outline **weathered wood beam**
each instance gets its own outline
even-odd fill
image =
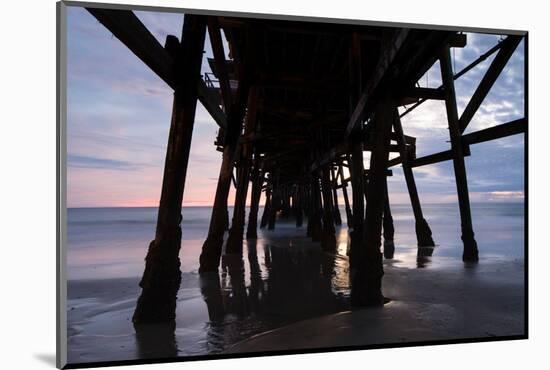
[[[208,28],[209,36],[214,57],[214,63],[216,67],[217,76],[219,81],[220,89],[226,113],[230,109],[232,102],[232,97],[227,68],[227,61],[226,63],[224,48],[221,35],[221,30],[218,22],[217,17],[208,17]]]
[[[260,228],[262,229],[266,227],[267,226],[270,213],[271,201],[271,188],[267,187],[265,191],[266,195],[265,194],[266,198],[260,224]]]
[[[405,59],[399,60],[399,82],[404,86],[412,87],[411,83],[413,84],[421,78],[434,64],[437,60],[439,51],[453,40],[457,33],[452,31],[428,31],[416,29],[411,31],[411,38],[415,40],[416,44],[407,43],[408,50],[404,48]]]
[[[406,144],[415,145],[416,143],[416,138],[411,136],[405,135],[403,135]],[[391,136],[391,140],[396,140],[396,141],[401,138],[394,132],[392,132],[390,138]]]
[[[126,46],[156,74],[173,89],[177,88],[176,78],[174,75],[178,70],[173,69],[174,60],[167,50],[162,46],[133,12],[128,10],[108,9],[103,9],[88,7],[87,10],[117,38]],[[226,122],[225,115],[218,105],[203,80],[200,77],[197,82],[199,100],[220,127],[226,127]]]
[[[182,203],[197,102],[197,81],[200,77],[202,56],[206,31],[206,18],[202,16],[186,14],[183,30],[184,42],[177,49],[176,60],[181,69],[180,73],[174,73],[175,89],[172,116],[166,153],[161,194],[158,211],[155,239],[150,245],[147,253],[145,270],[140,283],[142,290],[132,319],[135,324],[146,323],[169,322],[175,319],[176,300],[181,280],[179,253],[181,242],[181,219]]]
[[[382,80],[384,78],[397,54],[404,44],[409,31],[408,29],[399,29],[394,36],[392,41],[388,43],[381,53],[373,74],[366,84],[356,105],[346,127],[344,138],[347,138],[358,125],[363,118],[366,106],[368,101]]]
[[[322,237],[322,213],[321,196],[319,179],[315,176],[311,176],[310,195],[310,199],[308,220],[307,231],[307,235],[311,237],[312,241],[321,241]]]
[[[238,162],[237,171],[237,185],[235,197],[234,211],[231,228],[228,237],[226,247],[226,254],[242,254],[244,226],[246,209],[246,202],[249,184],[252,155],[252,145],[250,143],[241,145],[241,157]],[[250,89],[249,93],[244,134],[254,131],[257,123],[257,114],[258,88],[254,86]]]
[[[393,171],[388,169],[387,169],[385,173],[386,178],[387,177],[389,177],[393,176]],[[369,176],[371,174],[371,170],[369,169],[365,169],[364,171],[364,175],[367,176]]]
[[[322,215],[323,225],[321,243],[323,250],[328,251],[334,251],[336,248],[335,223],[334,216],[334,203],[332,187],[332,183],[330,177],[330,171],[329,166],[326,166],[320,170],[321,174],[321,187],[323,207],[323,211]]]
[[[218,125],[219,127],[223,128],[227,128],[227,117],[225,113],[221,110],[219,106],[216,102],[217,98],[214,96],[215,92],[208,88],[205,83],[201,78],[198,84],[198,94],[199,100],[204,107]]]
[[[501,48],[501,44],[500,42],[494,46],[471,63],[453,76],[454,80],[459,78],[484,61]],[[400,119],[414,110],[419,106],[423,104],[428,99],[422,99],[412,106],[407,109],[402,113],[400,115]],[[440,86],[436,89],[442,89],[444,86]]]
[[[341,225],[342,223],[341,217],[339,209],[338,195],[337,192],[337,176],[335,172],[333,167],[331,166],[330,170],[331,178],[331,185],[333,194],[333,200],[334,204],[333,209],[333,217],[336,225]]]
[[[260,199],[261,195],[261,188],[263,181],[263,175],[260,166],[260,160],[256,157],[254,160],[252,176],[252,185],[251,202],[248,221],[246,236],[247,239],[257,239],[257,224],[259,204]]]
[[[352,113],[346,127],[344,135],[344,141],[333,148],[321,159],[317,162],[312,164],[311,171],[314,171],[321,166],[329,162],[338,156],[350,150],[347,139],[363,118],[367,102],[388,72],[392,63],[400,49],[403,47],[406,38],[409,32],[408,29],[399,29],[394,35],[392,39],[382,51],[374,73],[366,84],[364,89],[358,86],[356,81],[360,81],[361,77],[360,60],[360,39],[359,34],[355,33],[352,36],[352,47],[350,53],[350,81],[351,101],[355,102],[352,109]],[[363,92],[359,95],[355,93],[357,89]]]
[[[464,157],[472,155],[471,154],[469,146],[475,144],[510,136],[525,132],[526,128],[527,120],[524,118],[516,120],[467,134],[462,136],[462,147]],[[448,150],[436,153],[410,160],[410,167],[416,167],[438,163],[443,161],[452,160],[452,150]],[[402,163],[402,157],[399,156],[388,161],[388,168]]]
[[[444,99],[444,95],[442,89],[432,88],[416,87],[406,91],[403,95],[403,97],[419,99],[423,99],[442,100]]]
[[[411,167],[418,167],[437,163],[453,159],[453,150],[448,150],[425,156],[417,158],[411,161]],[[462,152],[464,158],[471,155],[470,149],[467,143],[462,142]]]
[[[343,166],[341,163],[338,170],[338,174],[343,184],[339,185],[335,185],[339,188],[341,187],[344,199],[347,223],[348,228],[352,227],[353,218],[350,206],[346,183],[344,181]]]
[[[374,144],[370,142],[370,140],[368,137],[365,141],[363,149],[363,151],[371,151],[373,148]],[[396,145],[398,144],[390,144],[389,149],[390,152],[399,152],[399,147]]]
[[[243,120],[250,87],[247,79],[243,78],[237,89],[236,95],[228,115],[228,124],[225,133],[222,161],[220,168],[214,201],[207,238],[203,244],[200,259],[199,273],[212,272],[217,271],[220,261],[222,251],[224,234],[228,227],[228,213],[227,200],[233,178],[233,169],[239,145],[238,140],[242,130],[241,126]]]
[[[389,154],[390,137],[395,105],[388,92],[384,91],[375,107],[373,132],[375,145],[372,150],[369,167],[371,171],[365,192],[366,202],[366,217],[364,223],[362,249],[354,251],[354,255],[350,257],[351,282],[351,305],[356,306],[382,306],[384,302],[384,297],[382,293],[382,284],[383,270],[382,255],[380,251],[382,228],[382,218],[384,210],[387,161]],[[355,260],[351,265],[351,258]]]
[[[349,136],[350,146],[349,154],[347,154],[347,160],[349,167],[352,190],[352,230],[350,234],[350,245],[349,254],[350,273],[361,268],[361,258],[363,250],[363,232],[365,216],[364,207],[365,202],[364,191],[364,186],[365,178],[364,173],[362,129],[364,128],[360,125],[356,128],[352,128],[357,134]],[[357,33],[353,33],[349,56],[350,64],[350,82],[353,87],[350,92],[350,107],[356,106],[360,96],[359,93],[362,89],[361,82],[361,43]],[[355,291],[359,301],[363,289],[360,285]],[[350,111],[354,112],[352,108]]]
[[[385,186],[384,202],[383,221],[383,235],[384,239],[383,248],[383,254],[386,259],[392,259],[394,255],[395,248],[394,241],[394,232],[395,232],[389,199],[389,194],[387,182],[387,178],[386,177]]]
[[[408,155],[410,155],[409,149],[406,145],[405,137],[397,109],[395,108],[393,126],[396,134],[401,156],[404,159],[402,165],[405,179],[415,219],[415,228],[418,246],[422,247],[427,246],[434,246],[435,244],[432,238],[432,233],[427,222],[424,218],[412,169],[412,158]]]
[[[467,35],[463,33],[459,34],[457,34],[453,36],[449,43],[450,48],[451,47],[460,48],[464,48],[467,44]]]
[[[459,121],[460,133],[464,132],[476,112],[489,92],[519,44],[523,37],[522,36],[509,35],[502,43],[499,51],[493,60],[460,117]]]
[[[460,211],[462,235],[461,237],[464,245],[463,254],[463,261],[468,262],[475,262],[479,260],[478,253],[477,243],[474,236],[470,206],[468,186],[461,134],[457,108],[456,98],[451,61],[450,49],[446,48],[441,54],[440,61],[440,65],[444,89],[446,96],[445,104],[446,108],[453,159],[453,163]]]
[[[505,137],[525,132],[527,127],[527,120],[524,118],[505,123],[492,127],[467,134],[462,136],[462,141],[470,145],[480,143]]]
[[[320,159],[313,163],[310,167],[311,172],[315,171],[319,168],[331,162],[335,158],[339,156],[344,153],[349,152],[350,148],[350,144],[347,142],[343,142],[331,149]]]
[[[264,72],[257,72],[254,83],[261,87],[268,86],[292,87],[293,86],[311,88],[320,88],[343,89],[349,88],[349,84],[336,77],[312,78],[299,73],[279,72]]]
[[[336,159],[343,154],[350,151],[350,145],[347,141],[338,145],[331,149],[319,160],[315,162],[309,167],[312,172]],[[362,148],[363,151],[371,151],[373,146],[367,139],[365,139]],[[399,152],[399,147],[395,144],[390,144],[389,148],[390,152]]]
[[[398,156],[394,158],[389,160],[388,163],[388,168],[395,166],[402,163],[402,159],[401,156]]]

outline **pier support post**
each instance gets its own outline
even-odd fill
[[[313,176],[311,184],[311,189],[310,216],[308,220],[308,226],[310,229],[310,235],[313,241],[321,241],[322,235],[322,226],[321,215],[322,211],[321,202],[321,198],[319,186],[319,181],[317,177]]]
[[[217,271],[220,261],[222,251],[224,234],[228,227],[228,212],[227,201],[231,185],[234,164],[238,146],[238,141],[241,131],[241,125],[245,112],[245,105],[248,95],[250,87],[247,80],[243,79],[239,83],[237,90],[235,101],[228,113],[228,121],[220,171],[216,191],[214,203],[212,210],[208,235],[202,247],[202,251],[200,257],[200,262],[199,273],[213,271]]]
[[[337,226],[342,224],[341,214],[340,213],[338,201],[337,186],[337,178],[335,174],[334,170],[331,165],[330,173],[331,175],[331,183],[333,202],[333,214],[334,222]]]
[[[254,168],[252,174],[252,185],[251,204],[249,214],[248,224],[247,229],[247,239],[257,239],[257,223],[259,204],[260,199],[261,195],[261,189],[263,180],[263,176],[259,167],[259,159],[257,158],[255,159]]]
[[[363,239],[363,245],[361,249],[355,252],[357,261],[354,265],[354,273],[352,277],[352,289],[356,291],[352,293],[352,304],[356,306],[377,306],[385,304],[381,288],[383,273],[382,255],[380,251],[382,228],[382,216],[384,211],[385,199],[386,173],[389,151],[394,104],[387,92],[376,106],[374,118],[374,126],[371,132],[371,143],[372,147],[369,172],[369,179],[366,192],[366,208],[367,208]]]
[[[266,227],[267,225],[270,213],[271,201],[271,193],[272,193],[270,188],[267,188],[265,192],[266,194],[266,198],[264,207],[260,224],[260,228],[262,229]]]
[[[350,206],[347,189],[347,184],[344,180],[343,170],[343,166],[341,165],[340,164],[339,171],[339,175],[341,180],[342,186],[342,191],[344,199],[346,215],[348,228],[351,228],[353,223],[353,217],[352,212]],[[348,166],[350,166],[350,162],[348,158]]]
[[[302,205],[303,199],[302,188],[301,186],[297,188],[293,197],[293,204],[294,212],[296,219],[296,227],[302,227],[303,223],[303,214]]]
[[[252,153],[252,147],[251,143],[247,142],[241,145],[241,160],[237,169],[237,186],[232,223],[226,245],[226,254],[242,254],[244,227],[246,208],[246,202],[250,176]],[[249,94],[248,105],[245,124],[244,135],[250,135],[254,130],[256,125],[257,111],[258,90],[256,87],[252,87]]]
[[[415,219],[415,228],[417,239],[417,243],[419,247],[431,247],[435,245],[432,236],[431,230],[423,215],[415,181],[412,169],[410,165],[409,151],[406,145],[404,134],[397,109],[395,108],[393,125],[401,158],[402,158],[402,166],[405,179]]]
[[[277,189],[273,189],[272,194],[269,210],[268,223],[268,230],[274,230],[275,228],[277,212],[280,206],[280,199],[279,190]]]
[[[323,228],[322,239],[321,241],[323,250],[332,251],[336,249],[336,241],[334,221],[333,217],[334,215],[333,207],[332,186],[330,178],[330,169],[326,165],[321,172],[322,179],[321,183],[322,187],[323,209]]]
[[[389,193],[387,183],[387,177],[386,177],[384,206],[383,219],[383,227],[384,247],[383,249],[384,257],[388,259],[392,259],[394,255],[395,248],[394,241],[394,229],[393,218],[391,213],[391,209],[389,199]]]
[[[307,217],[306,236],[308,237],[312,237],[313,223],[312,224],[313,217],[312,196],[311,185],[312,181],[310,180],[309,182],[310,184],[306,190],[305,195],[304,202],[307,201],[306,213]]]
[[[242,158],[237,170],[238,173],[237,178],[237,185],[232,222],[227,241],[225,253],[228,254],[242,254],[244,228],[246,205],[246,201],[248,189],[250,165],[246,158]]]
[[[364,182],[363,145],[361,140],[352,140],[351,169],[350,173],[352,188],[353,217],[350,247],[349,255],[350,259],[350,268],[352,271],[357,260],[356,251],[362,250],[363,229],[365,209],[364,204],[365,203]]]
[[[283,187],[280,192],[281,196],[280,201],[281,199],[281,218],[282,218],[286,219],[290,217],[291,211],[290,200],[290,196],[287,188]]]
[[[178,46],[175,57],[178,68],[174,71],[176,85],[175,89],[171,123],[166,154],[162,187],[157,222],[155,240],[150,244],[145,261],[145,270],[140,283],[142,290],[132,319],[135,324],[173,321],[175,317],[176,301],[181,279],[179,252],[181,244],[181,213],[184,188],[198,95],[197,87],[200,77],[202,58],[206,29],[206,16],[186,14],[183,28],[182,41]]]
[[[464,245],[463,256],[463,261],[468,262],[477,262],[479,258],[478,253],[477,243],[474,237],[472,222],[465,164],[464,160],[460,126],[457,109],[456,99],[450,54],[450,50],[447,46],[441,54],[440,64],[445,96],[445,103],[448,121],[456,184],[460,211],[462,235],[462,240]]]
[[[353,217],[350,247],[349,251],[350,273],[352,284],[351,297],[352,303],[359,300],[357,296],[361,294],[360,289],[353,288],[353,279],[360,260],[358,253],[362,250],[363,228],[365,209],[364,174],[362,128],[363,124],[361,120],[361,125],[355,128],[353,135],[350,135],[351,154],[348,158],[352,189]],[[350,116],[354,110],[356,104],[358,103],[362,88],[361,83],[362,79],[361,72],[361,39],[357,33],[353,33],[349,55],[350,66],[349,70],[350,84]]]

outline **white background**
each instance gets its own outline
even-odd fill
[[[2,97],[0,108],[1,189],[0,194],[0,308],[1,368],[30,369],[53,368],[55,355],[55,144],[56,134],[55,111],[55,0],[20,1],[3,1],[1,15],[0,90]],[[142,366],[143,369],[241,369],[322,368],[355,367],[359,368],[456,369],[498,369],[547,368],[549,362],[544,352],[549,350],[549,289],[546,283],[550,249],[546,233],[550,227],[546,213],[548,202],[547,187],[549,119],[543,115],[549,103],[549,13],[544,1],[469,1],[409,1],[405,0],[349,1],[340,0],[327,2],[288,0],[267,1],[249,0],[147,1],[127,0],[132,3],[180,7],[345,18],[529,30],[530,167],[529,188],[530,205],[529,220],[530,274],[530,340],[522,341],[453,345],[245,359],[237,360],[209,361]]]

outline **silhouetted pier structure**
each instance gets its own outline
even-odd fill
[[[144,274],[140,285],[143,289],[133,319],[135,323],[173,320],[180,279],[179,261],[181,208],[197,101],[201,102],[220,128],[215,143],[222,157],[208,236],[204,243],[200,261],[200,273],[217,272],[223,252],[229,259],[242,258],[243,238],[257,238],[257,227],[276,229],[277,217],[295,217],[297,227],[306,219],[305,233],[329,252],[336,249],[335,225],[342,224],[337,193],[342,192],[351,241],[349,255],[350,261],[351,303],[357,306],[383,305],[384,300],[381,287],[383,272],[381,247],[383,234],[386,258],[393,256],[393,226],[387,184],[393,166],[402,165],[415,219],[418,247],[435,246],[429,224],[424,217],[413,171],[415,167],[446,161],[453,161],[461,220],[464,262],[478,261],[478,249],[473,230],[464,157],[470,155],[470,145],[524,132],[528,123],[524,118],[468,134],[463,133],[524,36],[509,35],[461,71],[452,71],[451,49],[466,46],[466,35],[453,31],[213,16],[185,14],[182,37],[168,36],[163,47],[131,11],[88,8],[91,13],[175,91],[155,240],[149,246]],[[421,157],[416,157],[416,139],[404,133],[400,119],[425,101],[442,100],[446,106],[450,143],[449,150]],[[462,114],[458,114],[454,81],[494,54],[493,59]],[[439,60],[443,84],[438,88],[419,87],[418,80]],[[214,75],[201,77],[204,44],[207,31],[214,56],[208,60]],[[232,216],[228,214],[228,194],[233,181],[237,190]],[[266,199],[263,214],[258,214],[262,192]],[[246,200],[251,191],[251,202],[247,225]],[[366,169],[363,157],[370,152],[370,162]],[[411,104],[401,115],[397,107]],[[230,49],[224,48],[224,36]],[[392,151],[399,155],[390,160]]]

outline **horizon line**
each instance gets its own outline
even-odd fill
[[[117,208],[158,208],[158,206],[83,206],[81,207],[67,207],[67,209],[94,209]],[[525,203],[525,199],[517,200],[503,200],[493,201],[489,200],[485,201],[471,201],[470,204],[502,204],[515,203],[513,204]],[[423,205],[445,205],[456,204],[458,207],[458,202],[424,202]],[[214,205],[182,205],[182,208],[212,208]],[[412,205],[409,203],[393,203],[393,205]],[[228,208],[233,208],[233,205],[228,205]],[[245,207],[251,207],[248,203]],[[259,205],[260,207],[264,207],[266,205]],[[341,207],[344,208],[343,204]]]

